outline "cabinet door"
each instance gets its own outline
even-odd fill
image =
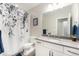
[[[79,56],[79,50],[77,49],[66,47],[64,47],[64,53],[69,55],[72,56]]]
[[[53,56],[69,56],[67,55],[62,52],[58,52],[60,51],[53,50],[52,52]]]
[[[58,52],[55,51],[53,54],[53,56],[69,56],[65,54],[64,53]]]
[[[40,45],[36,45],[36,56],[49,56],[49,49],[45,47]]]

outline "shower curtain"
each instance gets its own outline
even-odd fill
[[[0,3],[0,15],[2,18],[2,31],[1,29],[2,33],[2,37],[4,49],[4,52],[11,54],[13,53],[13,54],[17,52],[22,46],[24,44],[24,40],[28,41],[27,40],[29,39],[25,38],[29,36],[30,35],[26,35],[29,33],[28,28],[28,13],[25,11],[19,8],[16,4],[8,3]]]

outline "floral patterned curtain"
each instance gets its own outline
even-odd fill
[[[14,51],[14,52],[18,50],[19,49],[22,44],[22,42],[25,38],[25,34],[29,33],[28,32],[28,13],[22,10],[23,9],[19,9],[19,7],[18,7],[14,4],[8,3],[0,3],[0,15],[2,19],[2,30],[1,30],[3,34],[3,38],[2,38],[4,42],[5,40],[5,44],[4,45],[3,43],[4,47],[7,47],[3,49],[7,51],[13,50],[10,52]],[[16,48],[17,46],[18,48],[18,49]]]

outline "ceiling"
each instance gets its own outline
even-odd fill
[[[42,5],[39,3],[14,3],[18,5],[18,7],[26,11],[27,11],[32,8],[38,5]],[[49,8],[49,12],[51,10],[57,9],[68,5],[71,3],[48,3],[45,5],[48,5],[47,11]],[[42,3],[44,4],[46,3]]]
[[[38,3],[16,3],[19,7],[20,8],[26,11],[40,4]]]

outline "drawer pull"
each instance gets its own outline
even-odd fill
[[[79,54],[71,51],[67,50],[69,52],[76,55],[79,55]]]
[[[52,51],[52,55],[53,57],[53,53]]]
[[[34,39],[40,40],[42,39],[36,38]]]
[[[53,56],[53,52],[51,51],[49,51],[49,56]]]
[[[51,51],[49,51],[49,56],[51,56]]]
[[[37,41],[37,43],[42,43],[38,41]]]

